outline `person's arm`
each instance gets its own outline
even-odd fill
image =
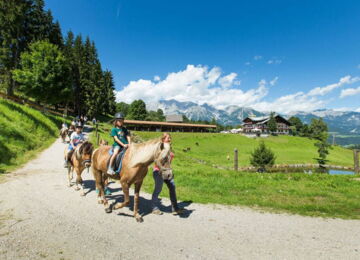
[[[114,140],[123,147],[126,147],[126,145],[119,140],[117,136],[114,136]]]

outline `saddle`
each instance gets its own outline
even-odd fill
[[[113,167],[114,171],[118,174],[120,174],[122,167],[122,161],[126,152],[126,149],[122,149],[115,158]],[[110,156],[107,163],[107,167],[109,167],[110,159],[113,154],[113,149],[112,147],[109,151],[109,154]]]

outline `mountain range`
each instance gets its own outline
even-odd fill
[[[155,110],[159,108],[163,110],[165,115],[174,114],[182,114],[192,120],[205,120],[210,121],[214,118],[219,123],[225,125],[237,125],[241,124],[243,119],[249,116],[264,116],[270,113],[264,113],[253,109],[249,107],[231,106],[226,107],[223,109],[218,109],[206,103],[201,105],[191,102],[181,102],[173,99],[171,100],[160,100],[160,101],[147,104],[149,110]],[[294,116],[298,117],[305,123],[310,123],[312,118],[322,118],[328,125],[330,132],[334,132],[340,135],[360,135],[360,112],[348,111],[336,111],[329,109],[323,109],[310,112],[292,112],[286,115],[281,115],[287,118]]]

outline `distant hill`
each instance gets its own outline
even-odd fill
[[[166,115],[173,114],[182,114],[193,120],[204,120],[211,121],[214,117],[219,124],[228,125],[238,125],[242,123],[242,119],[250,115],[263,116],[268,114],[253,109],[249,107],[229,106],[223,109],[219,109],[207,104],[199,105],[194,102],[182,102],[174,100],[162,100],[160,101],[147,104],[150,110],[162,109]],[[328,125],[329,131],[337,134],[336,142],[343,145],[348,144],[360,143],[360,112],[348,111],[337,111],[324,109],[311,112],[293,112],[283,116],[287,118],[293,116],[297,116],[305,123],[310,123],[312,118],[323,118]]]

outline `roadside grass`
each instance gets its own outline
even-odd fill
[[[51,145],[58,136],[60,127],[64,119],[61,117],[47,114],[46,115],[39,111],[24,105],[21,105],[4,99],[0,99],[0,174],[14,170],[36,156],[39,152]]]
[[[215,134],[185,133],[172,133],[175,156],[173,163],[178,199],[182,201],[191,201],[199,203],[213,203],[229,205],[246,206],[267,211],[292,213],[309,216],[334,217],[348,219],[360,219],[360,183],[355,176],[341,175],[290,173],[255,173],[243,172],[214,168],[212,164],[232,167],[233,162],[226,159],[227,153],[232,154],[234,147],[238,148],[241,165],[249,165],[249,153],[255,148],[259,141],[240,136]],[[271,147],[277,156],[277,163],[314,163],[313,159],[316,155],[316,150],[312,140],[303,138],[279,136],[265,139],[266,144]],[[351,151],[340,147],[336,147],[331,151],[330,158],[331,164],[344,165],[352,165]],[[143,189],[150,194],[153,190],[154,183],[150,166],[148,174],[144,181]],[[159,137],[162,133],[140,132],[134,132],[136,136],[140,137],[144,140]],[[104,124],[99,131],[102,138],[112,143],[109,133],[110,125]],[[161,196],[168,197],[168,190],[165,184]],[[190,151],[184,153],[183,149],[190,146]],[[93,134],[90,140],[95,141]],[[200,164],[197,160],[206,161]],[[194,143],[199,142],[199,147]]]

